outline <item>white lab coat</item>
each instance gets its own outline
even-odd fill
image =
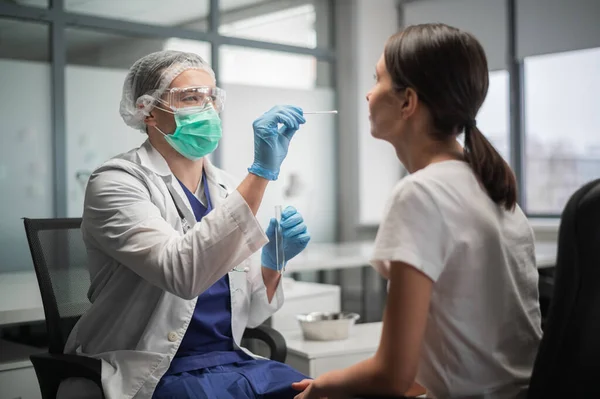
[[[141,147],[108,161],[92,174],[86,191],[82,231],[87,248],[91,283],[89,294],[92,306],[81,318],[70,335],[65,350],[101,359],[103,388],[107,399],[149,398],[176,353],[192,317],[198,296],[228,272],[230,279],[233,339],[238,349],[245,328],[259,325],[284,304],[281,282],[272,301],[268,301],[260,267],[251,263],[248,258],[269,241],[231,178],[205,160],[205,172],[214,209],[197,224],[187,198],[163,157],[146,141]],[[183,224],[173,200],[177,201],[192,229],[184,234]],[[71,391],[66,383],[61,392]]]

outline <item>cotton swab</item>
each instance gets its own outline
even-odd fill
[[[311,114],[338,114],[338,111],[336,110],[332,110],[328,111],[313,111],[303,112],[304,115]]]

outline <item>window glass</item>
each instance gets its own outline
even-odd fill
[[[254,0],[221,0],[221,25],[218,31],[224,35],[240,38],[272,42],[310,48],[321,47],[325,48],[330,47],[330,18],[329,1],[323,0],[288,2],[281,2]]]
[[[233,46],[222,46],[220,50],[221,62],[221,81],[227,83],[248,84],[269,87],[308,89],[319,87],[328,87],[332,84],[330,76],[330,64],[326,62],[321,62],[312,56]]]
[[[210,0],[171,0],[167,1],[161,0],[94,0],[90,1],[74,0],[64,0],[66,11],[108,18],[118,19],[154,25],[173,26],[190,29],[207,30],[210,5]]]
[[[598,97],[600,90],[600,48],[524,58],[524,68],[526,155],[525,159],[526,175],[526,208],[529,214],[560,214],[567,201],[576,190],[587,182],[600,176],[600,117]]]
[[[505,159],[509,162],[509,136],[509,83],[508,72],[505,70],[489,72],[489,86],[486,98],[477,115],[477,125],[483,133]]]

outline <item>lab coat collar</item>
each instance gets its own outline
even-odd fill
[[[153,172],[163,177],[171,176],[172,173],[166,161],[159,151],[153,147],[149,140],[146,140],[138,150],[138,154],[140,159],[141,165],[149,169]],[[223,178],[221,170],[212,164],[206,156],[203,160],[203,166],[208,180],[225,191],[225,196],[230,193],[231,187],[228,187]]]
[[[223,172],[212,164],[209,159],[205,157],[203,166],[209,186],[211,197],[217,195],[222,198],[226,198],[231,192],[236,187],[229,187],[223,178]]]
[[[149,169],[153,172],[162,177],[170,176],[172,173],[166,161],[163,157],[152,145],[148,138],[138,150],[138,154],[142,166]]]
[[[192,207],[180,184],[173,184],[177,181],[166,161],[160,152],[154,148],[148,138],[137,151],[141,166],[160,176],[166,185],[178,210],[182,213],[186,222],[191,228],[196,222]]]
[[[187,197],[184,193],[179,184],[174,184],[175,178],[163,156],[152,145],[147,139],[138,150],[138,155],[142,166],[162,177],[166,184],[170,185],[173,190],[178,193],[179,198],[186,207],[187,212],[184,211],[188,220],[190,225],[195,224],[195,218],[191,217],[193,214],[192,208]],[[205,157],[203,160],[204,171],[206,175],[212,202],[215,207],[219,205],[222,200],[236,187],[228,187],[223,178],[221,170],[215,166]]]

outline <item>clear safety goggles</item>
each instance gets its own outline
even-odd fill
[[[218,114],[223,111],[225,100],[225,91],[217,87],[197,86],[198,87],[175,88],[169,89],[158,101],[170,109],[174,112],[181,110],[203,109],[211,105]]]

